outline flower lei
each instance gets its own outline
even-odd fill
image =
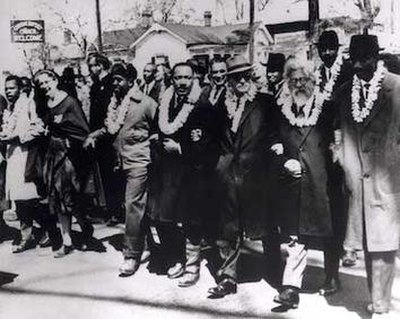
[[[316,79],[316,85],[319,89],[316,96],[316,104],[320,104],[322,105],[325,101],[329,101],[331,99],[334,86],[335,86],[337,79],[340,73],[343,62],[343,54],[339,53],[333,64],[330,69],[331,73],[331,77],[330,78],[325,84],[323,87],[321,86],[322,80],[322,67],[318,72],[317,70]]]
[[[360,107],[360,102],[361,92],[362,88],[361,81],[356,75],[353,76],[351,97],[352,103],[352,116],[355,122],[362,123],[369,115],[378,96],[386,71],[383,61],[378,61],[377,67],[372,78],[369,82],[370,86],[368,91],[369,93],[363,107]]]
[[[238,106],[238,98],[231,87],[228,86],[225,99],[225,105],[227,109],[229,119],[232,119],[231,130],[232,132],[236,133],[238,128],[241,117],[244,110],[245,105],[247,101],[252,102],[257,94],[257,88],[254,83],[250,83],[250,87],[248,91],[240,98]]]
[[[142,94],[138,87],[135,86],[131,89],[130,89],[120,104],[118,103],[117,98],[113,95],[108,106],[106,119],[105,120],[105,126],[107,130],[110,134],[116,134],[124,123],[125,119],[130,103],[130,99],[139,95],[137,94]]]
[[[174,133],[183,127],[200,96],[201,89],[198,83],[194,81],[190,92],[186,100],[178,114],[172,122],[169,121],[169,111],[170,103],[174,95],[174,90],[173,86],[169,87],[163,94],[160,101],[159,112],[159,119],[158,123],[161,131],[166,135],[170,135]]]
[[[288,86],[286,80],[282,87],[282,90],[277,100],[277,104],[281,107],[282,112],[292,126],[304,127],[305,126],[312,126],[316,124],[322,111],[323,107],[323,101],[315,98],[318,95],[319,87],[315,86],[313,95],[306,101],[305,108],[311,109],[310,114],[303,117],[298,117],[292,112],[293,99]],[[311,107],[314,103],[314,108]]]

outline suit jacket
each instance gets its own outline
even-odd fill
[[[354,121],[351,111],[351,91],[352,85],[351,80],[340,88],[335,101],[340,109],[340,126],[342,133],[341,161],[345,172],[346,183],[350,193],[349,204],[349,218],[345,243],[346,246],[363,249],[364,227],[367,251],[386,251],[398,249],[400,240],[400,215],[399,211],[400,203],[400,115],[400,77],[389,72],[385,76],[376,101],[368,117],[360,124]]]
[[[221,237],[228,239],[235,239],[243,229],[246,236],[253,238],[262,238],[266,233],[267,229],[272,223],[269,213],[270,209],[269,193],[272,187],[269,177],[270,164],[273,155],[269,148],[278,141],[277,119],[275,114],[276,106],[272,96],[258,93],[252,102],[247,101],[239,123],[237,132],[233,133],[230,128],[231,124],[227,116],[221,128],[219,140],[220,144],[220,157],[216,168],[217,178],[218,209],[221,220]],[[220,108],[225,109],[224,104]]]
[[[156,81],[154,81],[154,85],[152,87],[150,91],[147,95],[151,97],[152,99],[158,103],[159,101],[160,96],[161,92],[161,83]],[[144,89],[146,84],[144,83],[140,86],[140,90],[144,92]]]
[[[280,115],[280,135],[284,148],[284,153],[281,157],[280,161],[280,165],[282,173],[281,177],[275,198],[279,201],[276,211],[277,215],[276,219],[278,224],[284,233],[302,236],[305,238],[328,237],[332,235],[331,215],[330,211],[327,186],[328,186],[328,177],[327,173],[328,165],[330,160],[329,145],[331,141],[331,113],[323,110],[315,126],[298,127],[291,124],[284,115]],[[301,163],[302,171],[301,179],[292,177],[282,168],[287,159],[293,159],[297,160]]]

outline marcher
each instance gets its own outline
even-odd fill
[[[34,101],[25,94],[21,92],[22,84],[20,80],[17,76],[11,75],[6,78],[5,85],[6,96],[9,103],[7,109],[3,111],[2,126],[0,138],[3,143],[7,144],[6,159],[7,159],[6,178],[6,198],[11,201],[15,201],[16,211],[20,223],[21,243],[13,248],[13,253],[20,253],[24,251],[35,247],[36,243],[33,233],[33,220],[37,220],[49,234],[54,251],[56,249],[57,231],[55,219],[39,211],[40,206],[39,202],[43,191],[43,182],[41,178],[41,164],[36,161],[40,161],[40,152],[39,137],[44,135],[44,125],[41,119],[37,116]]]
[[[224,122],[226,112],[222,109],[226,87],[226,79],[227,67],[225,62],[220,59],[213,59],[210,64],[210,70],[212,81],[211,86],[203,88],[202,92],[186,122],[186,128],[182,133],[183,137],[181,142],[184,158],[181,196],[178,202],[178,221],[182,223],[186,244],[185,250],[186,254],[185,271],[182,278],[179,282],[179,287],[188,287],[196,284],[200,277],[201,249],[202,239],[211,244],[216,240],[217,229],[219,221],[215,209],[216,201],[214,188],[215,184],[215,169],[219,154],[219,141],[220,129]]]
[[[71,253],[74,248],[71,236],[71,229],[72,215],[75,215],[83,233],[84,242],[83,247],[87,245],[87,241],[92,237],[94,229],[87,219],[86,215],[87,200],[84,193],[95,191],[89,188],[89,179],[92,173],[90,157],[83,151],[82,144],[89,132],[89,128],[81,108],[77,100],[58,88],[58,76],[52,70],[42,70],[36,74],[34,80],[39,89],[44,91],[47,98],[48,109],[45,118],[45,124],[47,124],[49,141],[43,169],[47,194],[49,202],[50,212],[53,216],[58,215],[62,232],[63,246],[55,252],[54,257],[59,258]]]
[[[268,56],[268,61],[266,67],[266,75],[268,83],[268,92],[277,98],[281,91],[283,83],[283,77],[284,67],[286,59],[282,53],[270,53]]]
[[[123,215],[123,210],[122,206],[123,198],[123,180],[121,174],[114,171],[114,165],[116,161],[116,154],[112,145],[113,141],[112,137],[108,136],[97,143],[95,151],[95,156],[100,172],[101,180],[96,182],[100,200],[99,207],[103,206],[103,194],[105,195],[106,207],[107,211],[105,216],[107,220],[108,225],[112,226],[118,223]],[[89,124],[90,132],[93,132],[103,127],[107,112],[107,108],[111,100],[113,93],[113,81],[109,71],[111,64],[107,57],[97,53],[89,56],[87,62],[93,81],[90,91],[90,107]]]
[[[286,308],[297,308],[299,303],[299,292],[301,288],[306,262],[308,248],[321,247],[323,242],[332,235],[330,210],[327,187],[327,163],[330,159],[328,155],[330,142],[329,137],[332,131],[332,111],[324,108],[324,101],[317,92],[314,63],[296,58],[291,58],[285,64],[285,82],[277,102],[281,113],[280,129],[280,136],[283,146],[282,162],[283,166],[281,183],[278,187],[279,192],[276,197],[279,202],[275,220],[280,229],[281,247],[286,262],[283,273],[282,284],[279,295],[275,296],[274,301],[281,304]]]
[[[190,133],[189,119],[201,92],[200,87],[193,84],[194,72],[190,65],[183,63],[177,63],[173,69],[172,85],[162,96],[158,114],[158,128],[159,140],[154,152],[154,160],[149,205],[149,209],[152,219],[158,222],[159,235],[166,262],[168,269],[167,274],[170,279],[180,277],[185,271],[185,244],[182,226],[179,222],[181,213],[178,207],[181,200],[185,200],[183,193],[186,186],[183,182],[185,172],[187,144],[186,138]]]
[[[2,231],[6,226],[3,216],[4,209],[5,210],[9,208],[9,206],[8,202],[5,198],[5,174],[6,162],[5,158],[6,154],[5,153],[6,147],[7,146],[2,143],[0,143],[0,243],[2,240],[2,235],[3,231]],[[0,96],[0,123],[2,123],[3,113],[4,111],[7,107],[7,101],[1,94]]]
[[[272,96],[258,93],[256,87],[250,80],[252,67],[243,56],[236,56],[227,60],[227,70],[228,84],[223,103],[225,112],[224,122],[220,123],[221,131],[219,139],[220,154],[216,170],[217,178],[216,183],[217,209],[220,220],[220,225],[217,244],[223,261],[217,272],[217,286],[208,290],[211,298],[220,298],[237,292],[237,263],[243,238],[261,239],[267,234],[270,223],[269,196],[265,196],[268,192],[270,186],[268,175],[270,163],[275,155],[271,149],[277,142],[277,119],[274,115],[276,107]]]
[[[156,75],[156,65],[155,65],[151,63],[147,63],[143,70],[143,78],[144,82],[140,87],[140,88],[145,94],[149,96],[153,99],[158,103],[160,98],[161,94],[162,85],[160,81],[156,81],[155,77]]]
[[[333,236],[325,243],[324,254],[324,259],[325,281],[319,291],[320,295],[329,295],[336,292],[342,287],[339,278],[339,268],[340,260],[343,250],[343,244],[347,221],[346,196],[346,192],[344,182],[344,174],[340,165],[332,160],[327,162],[328,172],[328,191],[332,220],[332,224]],[[351,63],[344,58],[339,42],[338,37],[335,31],[329,30],[321,33],[317,45],[319,56],[322,62],[317,71],[317,81],[318,93],[323,99],[324,108],[329,109],[333,109],[333,116],[336,116],[337,111],[332,103],[332,99],[335,93],[340,86],[351,78],[352,74],[352,68]],[[353,249],[347,248],[343,258],[343,265],[348,266],[354,265],[356,261],[356,253]],[[332,130],[330,139],[333,140]]]
[[[125,203],[126,211],[123,253],[124,259],[119,269],[121,276],[129,276],[134,274],[140,266],[142,252],[146,233],[148,233],[148,223],[146,214],[148,168],[151,161],[150,152],[151,139],[155,137],[155,115],[157,107],[157,103],[134,86],[137,73],[135,68],[131,64],[125,65],[121,63],[115,63],[111,69],[114,86],[114,94],[109,105],[105,122],[105,126],[101,129],[91,133],[84,143],[85,146],[93,145],[106,135],[116,136],[114,143],[119,159],[119,165],[118,169],[122,170],[125,180]]]
[[[338,157],[344,169],[347,186],[349,187],[349,218],[345,242],[345,246],[364,250],[368,284],[372,302],[367,309],[373,313],[373,318],[385,318],[389,315],[395,269],[395,256],[399,247],[400,235],[399,191],[400,187],[400,156],[398,148],[400,120],[400,78],[386,70],[379,56],[378,37],[371,35],[356,35],[351,38],[349,51],[354,73],[353,79],[341,87],[335,100],[340,109],[340,130],[337,134],[341,136],[340,143],[337,147]]]

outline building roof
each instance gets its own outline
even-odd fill
[[[105,51],[110,50],[128,50],[130,45],[134,42],[150,28],[139,25],[134,28],[124,29],[109,31],[104,31],[102,35],[103,37],[103,48]],[[96,50],[93,46],[88,51]],[[97,43],[97,39],[96,37],[95,43]]]
[[[309,22],[307,21],[292,21],[294,22],[289,22],[274,24],[267,24],[265,25],[269,32],[274,36],[275,34],[290,33],[302,31],[307,31],[309,28]]]
[[[180,24],[173,24],[169,23],[163,24],[155,23],[152,27],[140,36],[136,41],[132,41],[131,47],[135,47],[138,43],[150,33],[162,31],[168,32],[182,41],[189,47],[190,46],[206,44],[235,44],[239,45],[248,43],[250,38],[250,32],[248,23],[230,25],[216,26],[209,26],[211,27]],[[262,25],[260,22],[254,23],[253,32]],[[265,30],[266,36],[272,39],[267,30]]]
[[[227,25],[206,27],[204,26],[184,25],[180,24],[163,24],[163,26],[183,39],[184,39],[187,45],[204,44],[229,44],[233,43],[238,44],[247,44],[249,39],[249,23],[244,23],[242,24]],[[260,24],[259,22],[254,25],[253,30],[255,30]]]

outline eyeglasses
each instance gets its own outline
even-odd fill
[[[295,85],[299,83],[302,85],[305,85],[309,80],[310,82],[310,78],[306,77],[301,77],[299,78],[293,78],[289,79],[289,84],[291,85]]]
[[[248,72],[240,72],[242,73],[237,73],[229,74],[228,77],[233,80],[239,82],[242,78],[246,81],[249,81],[251,78],[251,74]]]

